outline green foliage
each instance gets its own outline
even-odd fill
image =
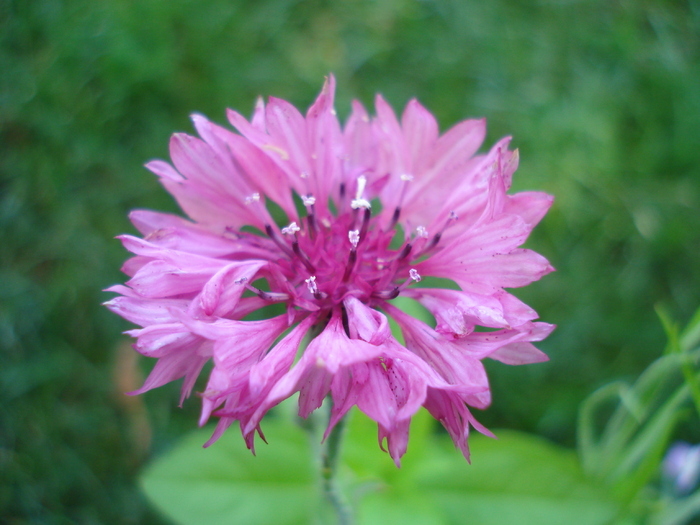
[[[196,525],[203,523],[214,525],[227,525],[233,523],[260,525],[275,523],[282,525],[310,524],[318,506],[318,491],[314,481],[315,462],[307,442],[307,437],[301,428],[279,420],[270,420],[265,426],[266,437],[274,446],[258,445],[257,453],[254,457],[234,430],[208,449],[201,447],[211,435],[211,429],[201,430],[190,434],[145,471],[142,484],[146,493],[161,511],[178,523]]]
[[[471,441],[474,460],[471,466],[465,463],[447,435],[436,436],[432,431],[434,421],[423,411],[413,420],[410,445],[400,470],[387,455],[379,450],[376,439],[376,425],[362,414],[354,412],[346,439],[341,472],[341,484],[355,506],[357,522],[362,525],[393,523],[447,525],[451,524],[496,525],[511,523],[546,525],[566,522],[574,515],[580,525],[604,525],[617,516],[620,506],[598,485],[584,478],[574,453],[534,436],[512,431],[499,431],[497,440],[475,435]],[[201,450],[201,444],[210,436],[210,430],[197,431],[186,437],[172,450],[157,460],[144,474],[143,486],[150,499],[177,524],[244,523],[252,525],[274,523],[314,523],[319,505],[314,499],[317,482],[311,473],[313,458],[304,432],[288,418],[278,418],[265,422],[264,429],[270,445],[257,446],[257,457],[253,458],[238,436],[227,435],[209,449]]]
[[[700,410],[698,396],[700,352],[698,337],[699,310],[682,333],[661,308],[657,310],[667,332],[668,344],[664,355],[647,368],[631,387],[623,382],[613,382],[593,393],[582,405],[578,424],[580,460],[588,475],[604,481],[628,507],[636,509],[641,515],[652,515],[652,523],[667,525],[685,523],[700,512],[700,489],[693,495],[677,501],[652,496],[650,484],[660,473],[662,460],[679,422],[688,417],[687,405],[692,401],[698,410],[693,419],[696,423]],[[596,424],[598,413],[612,402],[615,407],[599,431]]]

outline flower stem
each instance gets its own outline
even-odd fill
[[[346,417],[343,417],[336,425],[329,435],[321,450],[321,482],[324,495],[331,506],[337,518],[338,525],[352,525],[354,522],[350,505],[342,493],[338,485],[337,472],[337,468],[339,461],[342,438],[344,433]]]

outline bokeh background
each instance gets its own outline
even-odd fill
[[[683,323],[700,304],[700,4],[698,0],[374,0],[171,0],[0,0],[0,518],[5,523],[164,524],[137,489],[136,478],[143,464],[196,425],[197,398],[177,409],[177,384],[134,399],[122,393],[136,387],[151,363],[136,358],[121,332],[130,326],[99,305],[110,297],[100,290],[124,280],[118,269],[127,256],[114,235],[134,231],[125,216],[133,207],[177,211],[176,205],[141,164],[153,158],[167,158],[170,133],[193,130],[188,116],[195,111],[224,124],[226,106],[250,113],[257,95],[275,95],[307,108],[330,71],[338,76],[338,115],[346,116],[353,97],[372,107],[374,92],[381,92],[398,112],[414,96],[436,114],[443,130],[466,117],[488,117],[488,144],[511,133],[522,157],[513,187],[554,193],[556,204],[527,244],[548,257],[559,271],[516,293],[559,329],[540,346],[552,357],[548,364],[515,368],[489,363],[495,401],[490,410],[476,415],[488,426],[525,430],[574,447],[578,405],[594,389],[616,378],[631,380],[661,352],[665,338],[653,305],[662,304]],[[680,437],[700,441],[699,429],[687,424]]]

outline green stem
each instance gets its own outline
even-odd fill
[[[338,485],[337,474],[337,468],[339,461],[342,438],[344,433],[346,417],[343,417],[336,425],[331,432],[326,440],[321,452],[321,478],[323,491],[335,514],[339,525],[352,525],[354,522],[350,505],[347,500],[343,495]]]

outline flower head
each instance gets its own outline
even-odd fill
[[[467,407],[485,408],[490,402],[490,390],[481,360],[487,357],[513,365],[547,360],[531,343],[547,336],[554,326],[536,321],[536,313],[504,289],[527,285],[553,269],[543,257],[520,246],[551,205],[552,197],[536,191],[507,195],[518,160],[517,151],[509,151],[506,137],[485,154],[476,154],[485,136],[484,120],[465,120],[440,136],[435,118],[415,100],[409,102],[400,120],[379,95],[373,119],[357,101],[343,129],[333,108],[334,80],[331,76],[305,117],[285,100],[258,101],[251,122],[232,110],[227,115],[237,134],[196,115],[192,118],[200,138],[175,133],[169,146],[173,165],[157,160],[147,164],[191,219],[144,210],[131,212],[131,220],[144,237],[120,236],[125,247],[135,255],[122,268],[131,279],[108,290],[122,294],[107,303],[108,308],[142,327],[131,331],[137,352],[159,359],[138,394],[183,377],[182,399],[188,396],[206,361],[214,363],[203,393],[202,424],[212,416],[220,418],[212,442],[236,420],[250,449],[267,410],[299,391],[299,414],[305,418],[330,395],[333,402],[329,430],[354,405],[378,423],[380,442],[396,461],[406,452],[410,419],[422,405],[447,428],[457,447],[468,457],[467,439],[470,426],[486,433]],[[390,302],[401,294],[420,303],[436,318],[433,327],[409,316]],[[246,320],[250,313],[276,303],[281,314],[262,320]],[[402,330],[403,344],[392,335],[386,316],[391,316]],[[451,289],[432,288],[430,276],[451,280]]]

